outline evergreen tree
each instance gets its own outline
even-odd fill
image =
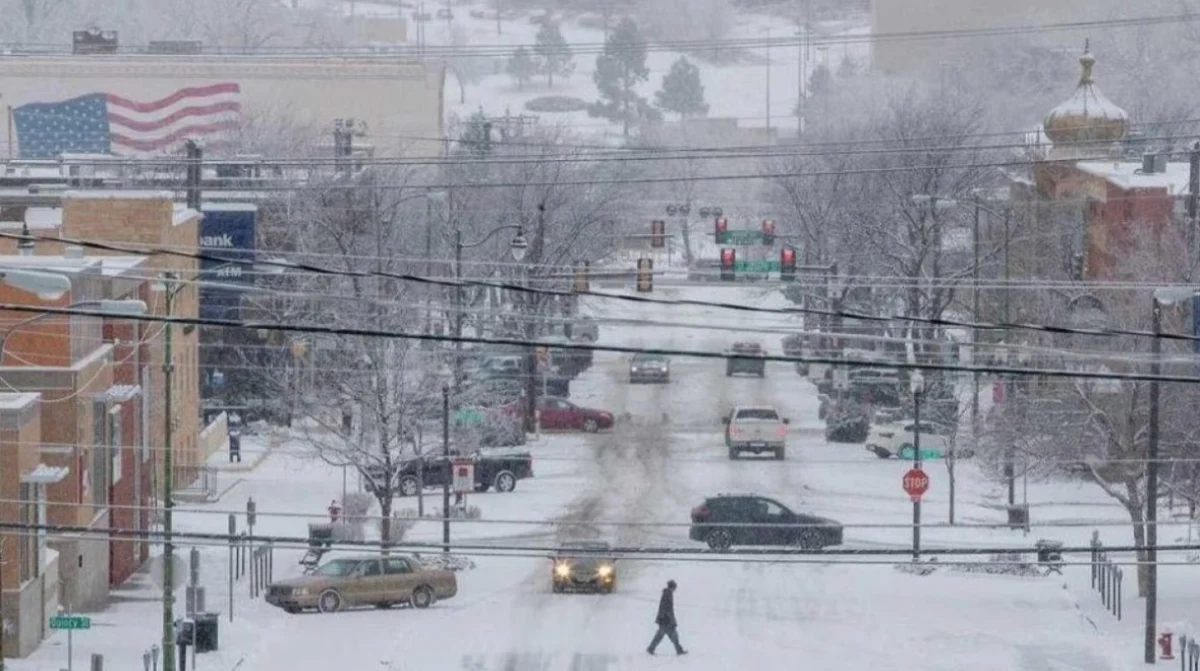
[[[489,156],[493,152],[492,125],[481,109],[464,121],[464,126],[460,136],[458,146],[452,153],[462,156],[481,158]]]
[[[709,107],[704,100],[704,90],[698,67],[690,63],[685,57],[681,56],[662,79],[661,89],[655,93],[655,105],[660,109],[679,114],[681,119],[688,116],[707,114]]]
[[[603,52],[597,57],[596,68],[593,78],[601,96],[600,100],[590,106],[589,113],[594,116],[622,122],[623,134],[628,138],[630,126],[641,120],[657,118],[659,114],[645,99],[637,95],[635,88],[638,84],[648,80],[649,71],[646,65],[646,41],[634,21],[627,17],[622,19],[609,35]]]
[[[522,45],[511,55],[507,62],[507,73],[517,82],[519,90],[523,90],[524,84],[531,80],[533,76],[537,71],[537,66],[532,57],[531,51]]]
[[[574,70],[573,55],[562,34],[558,24],[549,20],[545,20],[536,36],[534,51],[540,59],[541,70],[547,75],[548,86],[552,87],[555,74],[566,79]]]
[[[817,96],[827,94],[831,91],[833,84],[833,76],[828,66],[822,64],[813,69],[809,82],[809,89],[812,95]]]

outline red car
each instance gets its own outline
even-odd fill
[[[544,397],[539,399],[538,406],[541,428],[553,430],[582,430],[586,432],[596,432],[600,430],[613,428],[614,416],[609,412],[576,406],[565,399],[552,397]]]

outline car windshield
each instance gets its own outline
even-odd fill
[[[771,409],[754,408],[752,409],[742,409],[737,412],[736,419],[741,420],[778,420],[779,418],[775,410]]]
[[[352,574],[359,568],[360,560],[340,559],[328,562],[319,568],[314,572],[318,575],[336,577],[344,577]]]
[[[661,364],[666,362],[666,358],[661,356],[651,355],[638,355],[633,358],[633,363],[638,364]]]
[[[733,350],[739,352],[756,352],[761,350],[761,346],[755,343],[738,343],[733,346]]]

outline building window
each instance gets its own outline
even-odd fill
[[[39,573],[39,556],[38,547],[42,532],[30,533],[19,536],[20,582],[24,583],[37,577]],[[37,528],[39,523],[37,493],[35,484],[23,483],[19,487],[19,517],[22,525],[29,529]]]
[[[115,485],[122,478],[121,450],[123,438],[121,417],[122,405],[116,404],[108,413],[108,442],[111,459],[110,466],[110,485]]]
[[[97,507],[105,507],[108,501],[109,465],[107,431],[108,425],[105,401],[93,401],[93,426],[91,472],[92,504]]]

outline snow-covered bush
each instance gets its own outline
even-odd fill
[[[390,534],[389,538],[391,543],[397,543],[402,541],[409,530],[411,530],[415,525],[418,518],[416,511],[412,509],[402,509],[404,510],[394,511],[392,517],[388,521]],[[383,533],[382,524],[385,520],[380,520],[381,534]]]
[[[453,506],[450,510],[450,519],[467,519],[472,520],[481,519],[482,513],[481,509],[477,506]],[[440,508],[434,508],[429,517],[440,519],[443,515]]]
[[[375,497],[365,492],[352,492],[347,494],[342,502],[343,514],[348,524],[359,524],[364,521],[375,502]]]

